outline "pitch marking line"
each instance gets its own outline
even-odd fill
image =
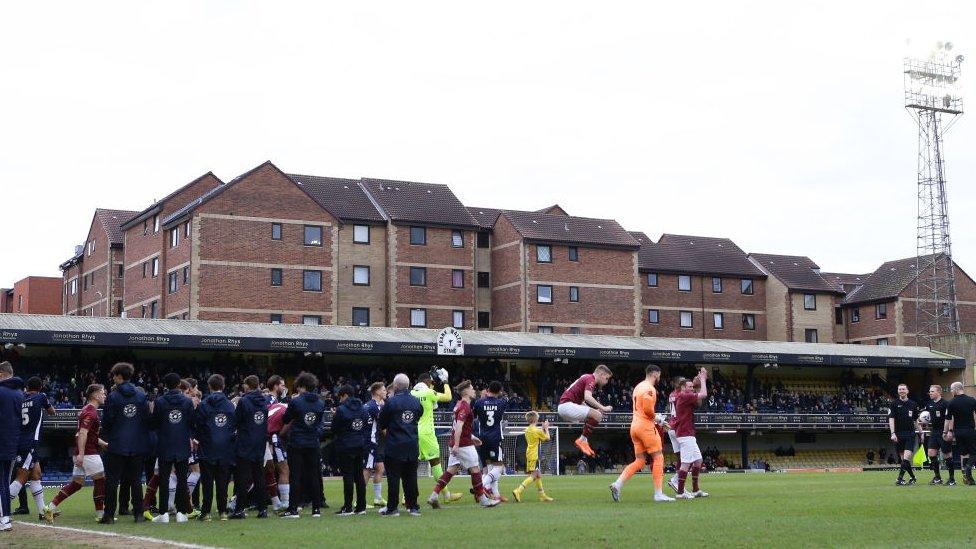
[[[148,542],[190,549],[215,549],[209,546],[186,543],[145,536],[139,536],[122,534],[113,532],[106,532],[90,530],[85,529],[36,523],[23,521],[16,521],[18,527],[22,525],[40,528],[88,534],[125,539],[130,540]]]

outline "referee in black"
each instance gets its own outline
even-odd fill
[[[968,485],[973,485],[971,455],[976,452],[976,399],[964,394],[964,385],[960,382],[954,382],[950,387],[953,397],[948,404],[947,415],[945,425],[945,440],[950,441],[954,440],[962,460],[962,468],[964,483]]]
[[[925,446],[929,462],[934,475],[929,485],[939,485],[943,483],[940,470],[939,454],[941,453],[948,471],[948,479],[947,486],[955,486],[953,451],[951,442],[944,439],[944,428],[948,405],[947,400],[943,398],[943,391],[940,385],[934,384],[929,387],[929,400],[923,409],[929,413],[929,435],[925,440]]]
[[[916,434],[916,422],[918,418],[918,405],[912,400],[908,398],[908,387],[904,383],[897,386],[898,398],[893,400],[889,407],[888,421],[892,442],[896,442],[896,449],[901,461],[901,466],[896,483],[897,486],[911,485],[915,484],[917,480],[912,468],[912,459],[914,451],[914,445]],[[903,479],[906,472],[910,477],[907,482]]]

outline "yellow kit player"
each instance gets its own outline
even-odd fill
[[[545,421],[540,429],[538,425],[539,414],[535,411],[529,411],[525,416],[528,423],[524,434],[527,443],[526,454],[526,466],[527,478],[512,492],[516,502],[521,502],[524,489],[534,482],[538,491],[539,501],[546,502],[554,501],[554,499],[545,494],[541,478],[541,471],[539,465],[539,442],[550,441],[549,428],[549,422]]]

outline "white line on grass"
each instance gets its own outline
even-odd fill
[[[199,545],[143,536],[128,535],[112,532],[107,532],[60,526],[22,521],[16,521],[17,526],[21,525],[48,529],[88,534],[125,539],[129,540],[140,541],[169,545],[190,549],[214,549],[210,546]]]

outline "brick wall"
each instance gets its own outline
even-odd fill
[[[876,304],[868,304],[848,305],[843,307],[843,311],[846,328],[847,342],[875,343],[878,338],[887,337],[890,344],[895,344],[898,337],[898,330],[895,323],[901,324],[904,314],[900,320],[898,312],[904,308],[900,300],[892,300],[885,302],[887,309],[886,319],[876,318]],[[859,313],[859,322],[853,322],[853,316],[856,309]]]
[[[81,304],[81,291],[82,285],[81,275],[84,264],[83,259],[62,272],[62,276],[63,314],[75,316],[79,315]],[[76,280],[76,289],[74,294],[71,293],[71,281]]]
[[[192,317],[207,320],[232,320],[269,322],[272,314],[283,314],[283,321],[300,321],[302,315],[319,316],[322,324],[331,324],[335,318],[333,276],[335,219],[272,165],[265,164],[238,180],[195,212],[191,238],[197,250],[194,258],[191,248],[191,295],[189,308]],[[321,271],[321,291],[303,291],[303,274],[305,270]],[[304,229],[305,225],[322,227],[322,245],[304,245]],[[272,268],[282,270],[282,286],[271,286]],[[272,223],[282,224],[282,239],[272,239]]]
[[[792,314],[791,322],[793,341],[806,341],[806,329],[816,329],[819,343],[832,343],[834,324],[834,303],[835,299],[833,294],[815,293],[815,310],[805,310],[805,292],[794,292],[790,294]]]
[[[30,314],[45,314],[56,315],[61,314],[62,302],[61,298],[62,286],[62,280],[55,277],[27,277],[14,284],[11,308],[13,313]]]
[[[386,259],[387,243],[386,225],[370,225],[369,244],[353,242],[353,224],[345,224],[338,227],[337,293],[338,311],[338,325],[352,325],[352,311],[354,307],[368,308],[370,326],[387,326],[387,263]],[[353,272],[356,265],[369,267],[369,286],[362,286],[353,284]]]
[[[753,294],[749,295],[741,293],[741,278],[722,277],[722,293],[713,292],[711,276],[690,275],[691,291],[678,291],[678,274],[658,274],[658,287],[652,287],[647,284],[647,272],[642,271],[640,281],[642,305],[642,327],[644,336],[659,337],[687,337],[731,339],[764,340],[767,332],[765,279],[753,278]],[[681,311],[692,311],[693,328],[681,328],[679,321]],[[755,319],[755,330],[743,329],[742,314],[753,314]],[[648,309],[659,310],[660,323],[656,324],[648,322]],[[714,313],[723,314],[723,329],[714,328]]]
[[[522,282],[523,278],[521,261],[523,244],[520,236],[503,215],[498,219],[492,235],[491,264],[491,297],[492,329],[499,329],[511,331],[521,331],[524,322]]]

